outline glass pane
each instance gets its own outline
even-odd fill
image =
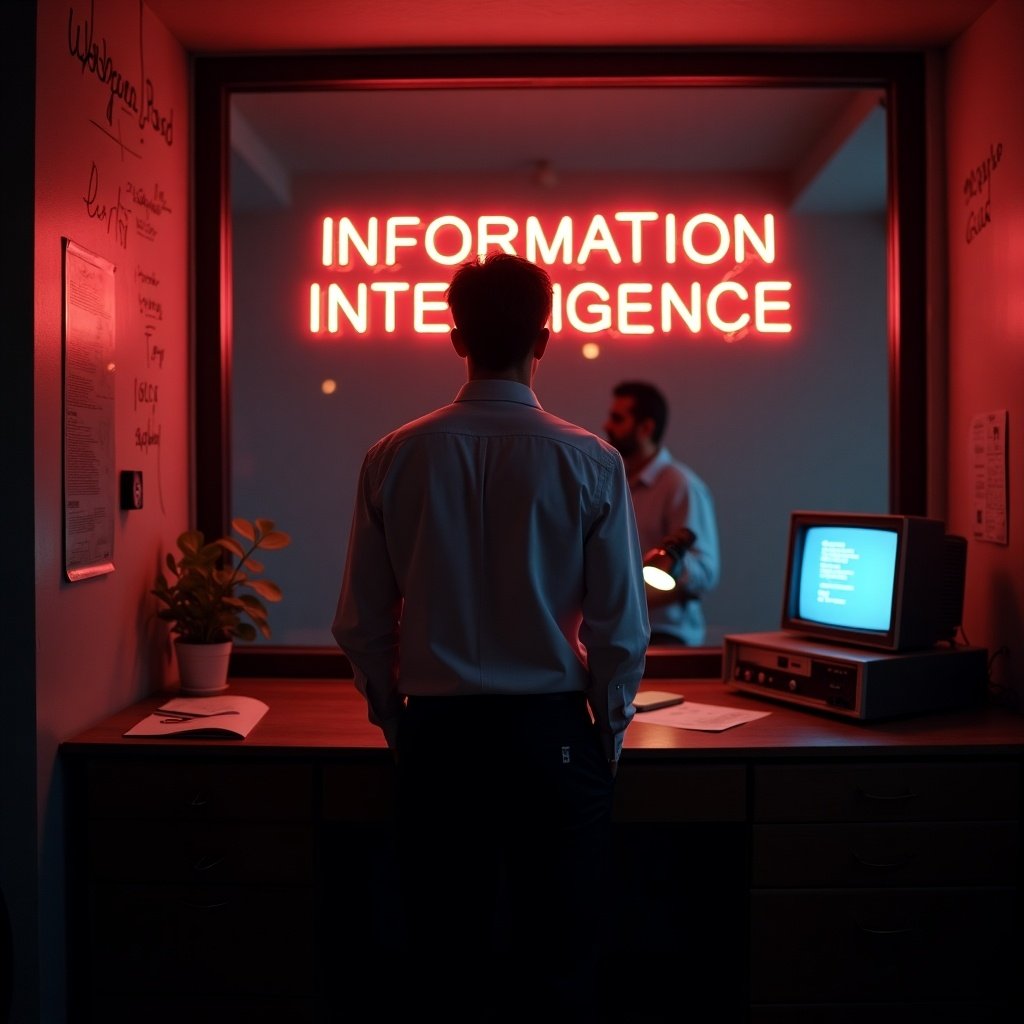
[[[358,466],[367,447],[389,430],[452,399],[466,375],[450,344],[442,291],[457,263],[482,245],[503,243],[546,264],[558,289],[552,339],[534,384],[543,407],[601,434],[612,386],[621,379],[650,379],[664,390],[671,406],[665,444],[709,484],[716,503],[722,556],[722,582],[705,600],[710,645],[727,633],[778,628],[789,512],[798,508],[888,511],[889,415],[885,113],[879,92],[843,88],[666,88],[360,90],[237,94],[232,98],[232,515],[271,517],[294,537],[292,547],[266,557],[267,575],[282,585],[286,599],[270,611],[274,644],[334,646],[329,630],[340,583]]]

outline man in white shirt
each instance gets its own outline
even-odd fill
[[[361,467],[343,582],[332,633],[352,664],[356,683],[397,761],[398,847],[408,929],[410,1017],[434,1008],[451,1020],[547,1019],[590,1022],[599,1016],[598,965],[611,909],[629,896],[628,884],[607,874],[614,774],[644,666],[649,630],[634,512],[620,455],[605,440],[542,410],[532,389],[533,375],[548,343],[552,288],[546,271],[519,257],[496,253],[458,268],[446,295],[455,325],[450,337],[469,377],[452,403],[401,427],[372,446]]]
[[[720,570],[718,533],[713,498],[705,482],[688,466],[674,459],[662,441],[668,417],[667,401],[659,389],[645,381],[625,381],[615,386],[604,429],[609,441],[623,456],[634,506],[641,547],[645,553],[682,528],[688,528],[697,538],[684,554],[676,589],[663,592],[647,586],[652,645],[702,646],[706,638],[706,624],[701,597],[718,585]]]

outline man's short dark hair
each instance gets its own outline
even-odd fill
[[[642,381],[624,381],[613,388],[613,397],[627,397],[633,399],[634,418],[638,420],[651,419],[655,423],[651,438],[655,445],[660,444],[667,423],[668,413],[668,405],[663,393],[651,383]]]
[[[548,272],[522,257],[494,250],[486,256],[464,263],[455,273],[444,295],[470,358],[481,368],[493,371],[505,370],[522,360],[532,348],[550,316],[552,301],[552,287]]]

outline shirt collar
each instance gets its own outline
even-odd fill
[[[477,379],[468,381],[463,385],[455,397],[455,401],[507,401],[542,408],[532,388],[518,382],[498,379]]]
[[[653,458],[633,477],[633,481],[641,483],[645,486],[651,486],[661,471],[673,461],[670,452],[663,444],[657,451]]]

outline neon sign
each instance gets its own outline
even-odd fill
[[[724,337],[750,332],[773,336],[789,334],[792,282],[781,275],[758,276],[758,268],[772,268],[776,261],[776,221],[770,212],[753,221],[743,213],[702,212],[683,218],[673,213],[628,210],[594,214],[581,223],[567,214],[546,222],[533,213],[521,220],[505,214],[486,213],[471,219],[448,213],[427,220],[411,215],[322,218],[320,263],[339,278],[309,285],[309,330],[317,336],[413,333],[422,335],[447,334],[451,326],[444,293],[454,267],[495,247],[521,255],[549,269],[555,291],[550,327],[554,333],[573,331],[585,336],[607,332],[637,336],[717,333]]]

